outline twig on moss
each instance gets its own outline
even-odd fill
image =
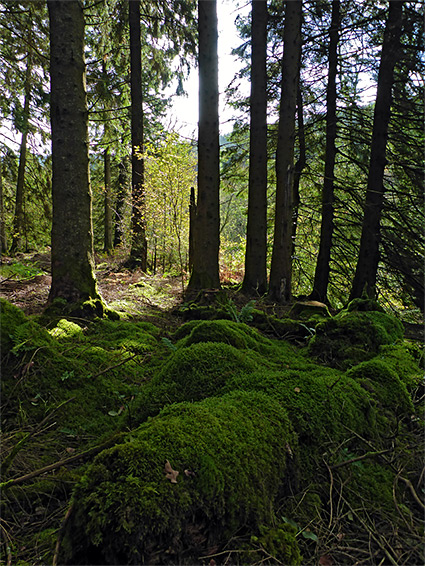
[[[0,523],[0,526],[4,535],[6,540],[5,541],[7,560],[7,566],[11,566],[12,562],[11,541],[10,537],[7,531],[4,526]]]
[[[333,521],[333,491],[333,487],[334,481],[332,471],[327,463],[323,458],[323,461],[328,470],[330,478],[329,498],[330,510],[330,516],[328,524],[328,528],[329,530],[331,526]]]
[[[79,460],[94,455],[115,443],[120,434],[116,435],[108,441],[98,446],[96,446],[81,453],[49,465],[19,477],[11,479],[0,484],[0,488],[6,489],[13,486],[20,484],[48,472],[59,468]]]
[[[400,479],[402,481],[406,484],[415,500],[422,509],[425,510],[425,506],[420,499],[415,490],[413,485],[409,479],[405,478],[398,474],[396,477],[396,480]]]
[[[139,355],[141,354],[137,353],[112,366],[110,366],[92,376],[92,379],[94,379],[105,373],[122,365],[132,360],[138,356]]]
[[[57,566],[58,564],[58,559],[60,548],[60,547],[65,529],[72,512],[73,508],[73,504],[71,504],[67,510],[59,531],[57,540],[54,553],[52,562],[52,566]]]
[[[340,467],[363,460],[369,458],[376,456],[378,456],[389,452],[393,450],[391,449],[387,449],[385,450],[370,452],[368,452],[360,456],[351,458],[351,459],[343,461],[329,467],[333,470],[334,470]]]

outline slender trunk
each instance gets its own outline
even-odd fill
[[[125,231],[124,222],[124,212],[126,199],[128,192],[128,173],[127,166],[128,158],[124,157],[121,161],[118,166],[119,171],[118,178],[117,200],[115,210],[115,224],[114,247],[124,243],[124,235]]]
[[[193,267],[194,241],[194,226],[196,215],[196,208],[195,191],[194,187],[191,187],[190,199],[189,210],[189,262],[188,267],[190,272]]]
[[[266,61],[267,39],[267,0],[252,0],[252,51],[251,74],[250,123],[249,191],[248,196],[248,210],[244,281],[241,289],[246,293],[264,294],[267,287],[267,273],[266,269],[267,251],[267,84]]]
[[[319,252],[316,267],[311,299],[326,302],[329,279],[331,250],[332,244],[334,209],[334,171],[336,156],[337,112],[337,92],[336,83],[338,60],[337,52],[339,37],[340,13],[340,0],[332,0],[332,11],[331,24],[329,32],[330,41],[329,46],[329,59],[327,93],[326,139],[324,181],[322,195],[322,217]]]
[[[306,152],[305,131],[303,115],[303,102],[301,89],[298,85],[297,98],[297,115],[298,129],[299,151],[299,157],[295,165],[294,171],[293,204],[293,223],[292,246],[292,257],[295,253],[295,245],[298,222],[298,213],[300,201],[299,187],[301,175],[306,163]]]
[[[7,245],[7,238],[5,226],[5,215],[4,211],[3,190],[3,171],[2,160],[0,156],[0,253],[3,254],[7,251],[8,246]]]
[[[269,288],[269,297],[276,301],[287,301],[291,300],[292,268],[293,200],[295,125],[296,102],[299,80],[301,43],[302,0],[288,0],[285,5],[284,52],[282,63],[282,79],[278,134],[278,141],[276,155],[276,202],[274,235]]]
[[[60,0],[48,0],[50,27],[50,73],[51,85],[50,107],[52,139],[52,185],[53,207],[52,238],[52,284],[49,297],[49,303],[57,298],[63,299],[69,304],[78,303],[91,299],[99,299],[94,274],[93,232],[92,223],[88,146],[88,115],[85,85],[84,36],[84,16],[81,2],[75,0],[64,2]]]
[[[399,56],[402,21],[403,0],[390,0],[388,17],[385,30],[378,76],[377,92],[374,113],[370,161],[359,255],[350,296],[350,300],[364,295],[374,299],[376,295],[376,281],[379,259],[380,229],[381,214],[384,198],[384,171],[386,163],[386,148],[391,110],[392,92],[394,77],[394,67]]]
[[[141,48],[140,0],[132,0],[128,2],[129,10],[131,79],[131,132],[132,154],[132,229],[131,252],[131,263],[136,264],[145,272],[147,265],[147,249],[145,217],[144,163],[143,155],[144,149],[144,122],[142,83]]]
[[[111,171],[110,154],[108,149],[105,149],[104,154],[104,176],[105,188],[104,211],[104,251],[110,254],[113,248],[113,234],[112,211],[111,178]]]
[[[220,183],[219,172],[219,163],[218,66],[217,39],[218,41],[216,0],[198,0],[199,59],[199,115],[198,138],[198,190],[195,225],[193,268],[188,289],[218,288],[220,284],[218,259],[219,253],[219,187]]]
[[[13,233],[10,253],[14,254],[19,251],[24,251],[23,238],[25,226],[24,203],[24,194],[25,172],[27,156],[27,144],[30,106],[31,88],[32,60],[32,53],[30,48],[28,54],[24,89],[25,93],[23,115],[22,133],[19,156],[18,174],[17,179],[15,205],[15,210],[13,224]]]

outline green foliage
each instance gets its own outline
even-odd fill
[[[26,322],[26,318],[24,314],[21,310],[4,299],[0,297],[0,318],[1,322],[0,326],[1,338],[1,351],[3,356],[14,344],[13,336],[19,326]]]

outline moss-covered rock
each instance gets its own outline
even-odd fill
[[[331,366],[336,367],[346,368],[372,358],[379,352],[381,345],[392,344],[403,337],[403,326],[397,319],[385,313],[376,311],[342,311],[338,315],[316,326],[316,333],[309,343],[308,350],[310,355]]]
[[[368,391],[372,393],[378,403],[382,406],[398,413],[411,414],[414,412],[413,404],[407,389],[406,384],[402,382],[396,371],[383,361],[378,359],[373,359],[359,364],[348,371],[347,376],[357,382]]]
[[[191,344],[184,348],[180,348],[173,352],[160,371],[141,389],[132,406],[133,421],[138,423],[142,422],[149,416],[155,415],[166,405],[182,401],[197,401],[208,397],[222,394],[223,388],[227,381],[240,374],[249,374],[259,368],[254,357],[248,353],[241,351],[230,345],[219,342],[200,342]]]
[[[184,403],[171,406],[133,432],[126,443],[105,451],[99,455],[75,490],[73,509],[63,544],[65,562],[71,564],[115,564],[192,563],[213,544],[223,543],[229,535],[239,528],[254,529],[261,524],[268,524],[274,519],[274,505],[285,476],[285,464],[288,445],[295,446],[286,412],[276,401],[261,393],[235,392],[220,398],[211,398],[198,403]],[[166,461],[179,473],[174,484],[164,475]]]

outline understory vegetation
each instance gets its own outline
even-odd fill
[[[2,558],[5,564],[398,564],[423,564],[423,511],[424,475],[422,445],[423,419],[423,353],[419,341],[405,339],[403,325],[372,300],[355,300],[338,313],[318,304],[298,302],[286,312],[263,300],[247,301],[225,289],[212,294],[202,293],[194,300],[167,309],[127,314],[117,306],[109,318],[90,320],[29,315],[1,298],[2,429]]]

